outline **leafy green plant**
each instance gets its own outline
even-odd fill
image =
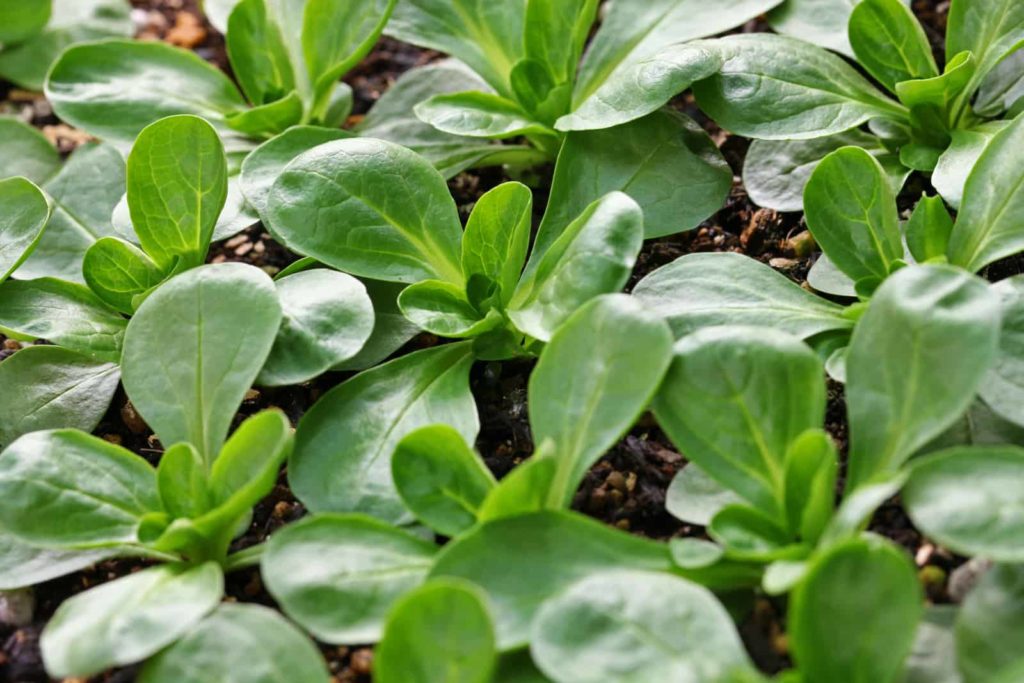
[[[1021,62],[1016,53],[1024,41],[1024,10],[1015,0],[954,0],[949,11],[945,49],[946,63],[940,73],[923,29],[902,0],[790,0],[775,11],[775,25],[802,39],[764,34],[732,36],[702,46],[721,57],[721,69],[693,86],[699,104],[710,116],[730,131],[756,139],[745,162],[744,181],[754,201],[779,210],[799,210],[802,188],[812,168],[829,152],[849,144],[862,147],[879,160],[897,191],[911,170],[930,172],[935,186],[950,205],[959,206],[967,175],[993,135],[1021,110],[1020,92]],[[882,89],[826,48],[837,49],[854,58]],[[871,133],[858,129],[867,122]]]
[[[0,29],[0,78],[32,90],[42,90],[48,69],[64,49],[77,43],[108,38],[130,37],[134,29],[129,13],[131,7],[123,0],[5,0],[0,6],[0,14],[3,18],[3,25]]]
[[[108,235],[93,242],[84,255],[82,270],[87,286],[51,277],[0,283],[0,329],[22,340],[46,339],[60,348],[29,347],[0,365],[0,373],[26,394],[13,391],[0,398],[0,413],[9,418],[0,429],[0,444],[34,429],[69,427],[91,430],[104,414],[116,388],[128,319],[152,293],[175,275],[203,264],[227,193],[227,166],[220,140],[210,124],[194,116],[174,116],[151,125],[141,133],[127,163],[128,202],[137,243]],[[284,322],[278,326],[277,340],[259,378],[261,384],[274,386],[305,381],[351,359],[364,348],[374,329],[373,305],[363,285],[346,274],[318,269],[289,274],[277,280],[275,306],[284,307]],[[11,215],[20,230],[31,233],[48,212],[45,199],[36,189],[34,222],[27,208]],[[26,180],[7,180],[4,187],[33,188]],[[171,337],[178,334],[172,326],[153,334]]]
[[[31,585],[111,557],[140,557],[161,563],[89,590],[64,602],[43,631],[41,645],[46,669],[52,677],[89,676],[108,668],[140,662],[171,646],[143,667],[142,681],[174,681],[174,673],[209,657],[224,666],[259,672],[273,653],[264,651],[266,638],[288,644],[298,662],[286,672],[262,672],[257,680],[327,681],[327,672],[311,644],[276,614],[252,606],[220,606],[225,572],[256,563],[259,550],[231,551],[232,540],[247,526],[252,507],[271,490],[292,447],[292,429],[283,414],[272,409],[248,418],[228,437],[229,425],[244,395],[268,359],[283,315],[272,280],[257,269],[236,263],[200,267],[175,277],[146,300],[125,330],[123,366],[125,390],[166,447],[157,467],[119,446],[73,429],[37,431],[14,440],[0,455],[0,537],[5,548],[0,574],[3,588]],[[226,629],[246,634],[244,641],[223,638]]]

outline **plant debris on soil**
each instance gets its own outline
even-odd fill
[[[629,287],[651,271],[691,252],[734,251],[759,259],[802,285],[817,253],[800,213],[780,213],[753,205],[738,179],[749,141],[729,135],[702,116],[688,94],[672,103],[702,124],[722,150],[734,173],[734,186],[724,207],[695,230],[646,242]],[[589,471],[573,502],[573,508],[619,529],[656,539],[704,535],[704,528],[676,521],[664,508],[667,485],[687,461],[647,415],[635,428]],[[476,446],[488,467],[500,478],[533,452],[527,409],[527,383],[533,362],[478,363],[470,377],[482,424]],[[38,644],[39,633],[58,606],[74,594],[145,567],[144,560],[110,560],[87,570],[47,582],[34,588],[35,608],[29,623],[17,626],[0,623],[0,680],[25,683],[50,680],[43,669]],[[132,0],[138,39],[164,41],[190,49],[230,74],[222,37],[206,23],[194,0]],[[894,500],[877,512],[870,529],[905,546],[915,559],[930,599],[939,602],[950,600],[949,574],[963,561],[923,539]],[[356,97],[351,123],[356,122],[405,70],[439,59],[442,55],[385,38],[346,79]],[[751,653],[763,670],[774,673],[788,664],[781,610],[769,599],[758,599],[740,631]],[[42,96],[0,85],[0,113],[12,114],[38,127],[65,155],[90,138],[59,122]],[[261,224],[211,248],[210,262],[243,261],[275,274],[298,257],[273,240]],[[334,372],[299,387],[251,390],[235,422],[270,406],[282,409],[294,424],[325,392],[352,374]],[[156,462],[163,449],[120,390],[96,434]],[[273,493],[256,508],[249,530],[235,542],[235,550],[261,543],[276,529],[305,515],[304,507],[291,494],[284,473]],[[335,683],[364,683],[371,680],[372,648],[321,646]],[[482,193],[507,180],[500,168],[465,172],[448,183],[464,219]],[[255,568],[230,574],[227,586],[229,599],[273,605]],[[949,2],[917,0],[912,5],[940,56]],[[845,409],[841,386],[830,381],[826,428],[844,455],[847,444]],[[109,683],[134,681],[137,669],[128,667],[89,679]],[[991,266],[993,280],[1024,271],[1020,259]],[[926,188],[911,182],[900,196],[901,209],[908,209]],[[0,360],[18,351],[22,344],[0,335]],[[434,345],[440,340],[426,333],[409,343],[409,350]],[[547,196],[539,191],[535,193],[536,220],[542,215]],[[742,31],[765,30],[764,22],[753,22]]]

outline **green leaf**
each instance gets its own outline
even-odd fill
[[[710,591],[686,580],[665,574],[637,571],[610,571],[585,578],[542,605],[532,627],[531,652],[540,669],[558,683],[596,683],[611,680],[627,683],[654,681],[717,681],[730,671],[752,667],[731,617]]]
[[[520,282],[509,305],[509,316],[519,330],[539,340],[548,341],[560,325],[583,304],[600,295],[619,291],[626,283],[643,243],[643,214],[636,202],[622,192],[612,192],[590,204],[551,244],[532,270]]]
[[[209,487],[212,505],[233,509],[238,514],[244,513],[272,490],[281,466],[291,452],[293,440],[291,426],[287,418],[280,410],[269,408],[245,420],[226,442],[210,471]]]
[[[560,131],[589,130],[609,128],[641,118],[656,111],[695,82],[713,75],[723,65],[720,54],[699,44],[671,44],[651,56],[614,71],[593,93],[579,103],[572,112],[557,120],[556,127]]]
[[[268,213],[268,196],[274,182],[288,164],[303,153],[321,144],[335,140],[351,137],[351,133],[341,130],[308,126],[295,126],[263,143],[248,155],[242,163],[241,172],[241,187],[247,201],[262,217]]]
[[[454,537],[475,525],[482,504],[495,486],[495,480],[481,459],[463,439],[461,434],[450,426],[438,424],[421,428],[409,433],[397,444],[391,459],[391,469],[396,489],[403,502],[418,520],[443,535]]]
[[[122,343],[127,323],[117,312],[108,307],[85,286],[50,278],[33,280],[9,280],[0,285],[0,329],[8,329],[31,339],[44,339],[97,360],[116,362],[120,360]]]
[[[223,573],[215,563],[207,563],[198,566],[172,565],[153,567],[121,578],[72,597],[61,605],[41,633],[40,644],[47,673],[56,678],[91,676],[109,668],[136,663],[157,652],[185,634],[220,602],[223,592]]]
[[[116,364],[92,359],[61,347],[40,345],[25,348],[0,363],[0,385],[7,388],[0,396],[0,448],[8,445],[24,434],[45,429],[70,428],[91,432],[99,423],[108,408],[119,383],[120,374]]]
[[[144,459],[101,439],[74,430],[37,431],[19,438],[0,455],[0,522],[5,530],[32,544],[57,549],[88,549],[136,542],[139,524],[146,514],[163,510],[157,490],[156,472]]]
[[[963,198],[965,184],[978,159],[992,138],[1007,125],[1008,121],[992,121],[970,129],[959,129],[951,131],[952,141],[939,158],[932,175],[932,184],[947,203],[955,209],[959,209]]]
[[[950,235],[954,226],[953,220],[946,208],[942,198],[922,196],[906,225],[905,230],[907,245],[914,258],[919,262],[944,258],[947,252]]]
[[[50,218],[51,208],[44,194],[30,181],[21,176],[0,181],[0,283],[7,279],[29,255],[37,245]]]
[[[374,677],[380,683],[490,683],[497,661],[492,622],[486,606],[486,597],[471,584],[459,581],[436,579],[411,592],[396,603],[387,620],[383,637],[374,654]]]
[[[387,27],[388,34],[403,41],[449,54],[466,63],[500,93],[510,94],[508,76],[513,66],[523,55],[523,40],[527,0],[510,0],[496,3],[489,0],[403,0],[398,5]]]
[[[109,306],[129,315],[134,312],[137,297],[144,294],[161,283],[168,272],[160,267],[144,252],[130,243],[115,237],[103,237],[98,240],[86,251],[82,264],[83,275],[90,289]]]
[[[363,60],[377,42],[395,7],[397,0],[307,0],[303,14],[302,41],[303,54],[313,87],[313,101],[312,116],[318,120],[322,120],[330,104],[331,95],[339,79]]]
[[[3,15],[5,20],[4,24],[0,29],[0,43],[15,44],[31,38],[43,30],[51,17],[51,10],[52,0],[3,0],[0,4],[0,11]]]
[[[529,245],[532,222],[533,199],[531,191],[526,186],[516,182],[507,182],[485,193],[476,203],[467,223],[462,241],[461,257],[463,276],[468,283],[476,275],[498,285],[501,304],[507,304],[512,297],[524,266]]]
[[[249,683],[329,683],[329,674],[321,654],[307,636],[272,609],[258,605],[223,603],[169,647],[145,664],[138,677],[139,683],[179,683],[183,681],[245,681]]]
[[[157,470],[157,480],[161,502],[172,519],[200,517],[209,507],[210,503],[209,486],[206,463],[192,444],[181,442],[167,449],[160,458]]]
[[[936,77],[939,73],[927,36],[911,10],[900,0],[862,0],[854,7],[849,20],[849,39],[858,62],[870,74],[892,92],[895,92],[896,84],[903,81]]]
[[[832,152],[846,146],[855,146],[864,148],[881,163],[894,193],[898,194],[910,172],[899,161],[897,156],[888,152],[877,137],[856,128],[839,134],[806,140],[753,140],[745,158],[743,170],[744,186],[752,200],[758,205],[780,211],[799,211],[803,209],[803,192],[808,179],[823,158]]]
[[[805,430],[821,426],[824,418],[825,398],[822,363],[815,353],[795,338],[771,330],[725,327],[703,330],[681,340],[676,344],[674,361],[654,403],[655,417],[674,443],[706,473],[779,522],[784,522],[785,458],[790,444]]]
[[[548,498],[560,464],[559,460],[555,457],[553,442],[549,441],[542,444],[534,455],[514,468],[490,491],[479,510],[478,518],[481,522],[494,520],[504,517],[512,517],[562,506],[550,506]]]
[[[603,83],[616,80],[636,63],[651,57],[672,45],[722,33],[744,24],[778,4],[779,0],[725,0],[714,3],[707,3],[700,0],[651,0],[642,4],[622,3],[610,5],[598,31],[588,49],[583,62],[574,94],[574,103],[578,106],[592,96]]]
[[[289,481],[297,497],[312,511],[364,512],[395,523],[406,517],[407,513],[391,478],[390,457],[399,441],[407,434],[420,427],[440,423],[452,425],[467,442],[474,442],[479,426],[475,404],[469,391],[468,374],[473,361],[468,343],[456,343],[418,351],[360,374],[327,392],[304,416],[299,424],[295,451],[289,463]]]
[[[877,117],[902,119],[906,114],[903,108],[883,95],[841,58],[814,45],[777,35],[760,33],[729,36],[714,42],[725,63],[717,74],[694,85],[694,92],[701,107],[712,119],[735,134],[761,139],[809,139],[846,131]]]
[[[226,437],[232,419],[246,391],[251,387],[271,348],[281,320],[281,310],[271,280],[258,269],[237,262],[198,267],[169,280],[146,299],[128,326],[122,363],[124,386],[136,409],[156,433],[166,448],[184,440],[197,448],[208,464],[214,459]]]
[[[768,21],[772,29],[779,33],[789,36],[853,57],[854,53],[848,40],[848,25],[851,13],[860,0],[786,0],[768,13]],[[908,5],[910,0],[904,0]]]
[[[397,299],[405,285],[374,280],[362,279],[363,283],[366,287],[374,307],[374,326],[373,331],[360,352],[351,358],[335,367],[334,370],[364,370],[378,365],[404,346],[410,340],[420,332],[416,325],[405,318],[398,306]]]
[[[821,429],[816,428],[803,433],[791,442],[785,456],[785,502],[789,531],[804,541],[812,544],[818,541],[834,514],[836,485],[839,457],[831,437]]]
[[[225,34],[227,53],[234,73],[243,92],[254,106],[265,105],[281,100],[297,87],[296,66],[292,63],[281,25],[277,20],[276,9],[285,7],[281,2],[272,2],[270,8],[265,0],[243,0],[236,5],[229,16]],[[301,10],[302,4],[294,8]]]
[[[855,489],[844,492],[842,501],[828,525],[819,544],[823,549],[853,538],[865,529],[876,509],[899,492],[909,475],[904,471],[880,475]]]
[[[206,119],[223,130],[225,116],[245,106],[245,102],[227,76],[192,52],[155,41],[118,41],[114,40],[73,46],[63,53],[50,72],[46,89],[47,97],[62,120],[84,130],[126,151],[143,128],[163,117],[180,114],[192,114]]]
[[[140,133],[127,162],[128,203],[134,230],[147,254],[165,271],[173,269],[180,271],[200,265],[205,261],[214,228],[227,196],[228,172],[224,149],[216,132],[206,121],[194,116],[173,116],[153,123]]]
[[[821,253],[815,261],[807,275],[806,282],[814,291],[834,297],[842,297],[853,299],[857,298],[856,283],[839,269],[825,253]]]
[[[261,570],[268,589],[289,617],[293,619],[320,640],[331,643],[370,643],[380,639],[386,616],[397,599],[422,583],[433,561],[436,547],[388,524],[360,515],[323,514],[307,518],[281,529],[270,538],[262,558]]]
[[[923,613],[923,596],[913,565],[903,551],[881,538],[866,537],[849,540],[824,552],[814,560],[804,579],[793,592],[789,610],[790,647],[799,669],[808,680],[841,683],[860,681],[891,681],[896,679],[913,645],[915,629]],[[845,643],[841,649],[830,645],[838,642]]]
[[[458,253],[461,230],[457,210],[442,176],[421,157],[396,145],[378,140],[353,138],[323,144],[295,159],[278,178],[270,192],[268,217],[272,228],[292,248],[340,270],[364,277],[410,283],[436,277],[460,284],[462,279]]]
[[[437,95],[415,106],[415,114],[423,121],[448,134],[493,139],[503,139],[530,135],[549,136],[555,133],[533,118],[515,102],[495,94],[471,91],[458,93]]]
[[[404,289],[398,299],[399,306],[405,316],[423,330],[445,337],[463,338],[477,336],[491,329],[502,322],[501,315],[485,317],[468,301],[464,287],[446,281],[434,280],[423,280]]]
[[[949,266],[926,266],[905,267],[888,278],[878,290],[854,332],[847,357],[848,379],[846,397],[851,436],[847,489],[852,490],[880,473],[893,471],[922,446],[945,430],[966,410],[996,356],[1001,318],[998,298],[980,279]],[[946,361],[956,357],[955,365]]]
[[[380,138],[409,148],[427,159],[447,178],[452,177],[463,170],[478,165],[491,165],[505,162],[522,164],[526,166],[546,160],[547,154],[528,145],[502,145],[478,139],[449,135],[418,119],[413,110],[416,105],[435,95],[468,91],[490,92],[490,87],[467,66],[455,60],[444,60],[409,70],[381,96],[364,118],[353,130],[362,136]]]
[[[76,550],[64,551],[36,547],[26,543],[7,533],[0,533],[0,590],[8,590],[27,587],[82,570],[92,565],[118,555],[119,549],[106,548],[86,551]]]
[[[355,356],[363,347],[372,334],[374,326],[373,304],[360,281],[346,274],[326,269],[312,269],[276,280],[275,284],[283,313],[283,320],[270,353],[256,381],[263,386],[282,386],[298,384],[314,378]]]
[[[303,115],[303,103],[298,93],[293,91],[283,98],[266,104],[229,113],[225,117],[225,123],[231,129],[252,138],[259,138],[275,135],[302,121]]]
[[[644,211],[645,238],[653,238],[692,229],[720,209],[728,194],[732,183],[732,172],[714,143],[696,122],[679,113],[662,110],[634,122],[606,130],[569,133],[557,161],[548,207],[539,230],[529,270],[573,220],[592,202],[613,191],[622,191],[634,199]],[[676,182],[677,178],[686,178],[686,182]]]
[[[701,526],[707,526],[715,515],[727,506],[744,502],[742,498],[731,490],[724,487],[711,477],[695,463],[690,462],[673,479],[666,493],[666,507],[668,512],[682,521]]]
[[[855,281],[871,278],[880,281],[887,277],[895,261],[903,258],[904,253],[895,194],[882,167],[872,155],[860,147],[845,147],[826,156],[811,175],[804,190],[804,204],[808,229],[829,258],[842,272]]]
[[[546,599],[557,594],[577,581],[612,567],[665,572],[672,566],[666,546],[612,529],[575,513],[549,511],[504,518],[477,527],[446,546],[438,556],[430,572],[430,578],[447,577],[461,578],[476,584],[486,592],[495,623],[498,647],[503,651],[526,645],[529,638],[530,623]]]
[[[901,149],[901,158],[916,147],[936,147],[939,153],[949,141],[949,129],[956,123],[950,112],[957,97],[962,95],[976,72],[977,64],[972,53],[960,53],[949,59],[942,75],[931,78],[903,81],[896,84],[895,89],[900,101],[910,109],[910,119],[915,139],[913,144]],[[931,170],[926,166],[922,170]]]
[[[130,5],[122,0],[52,0],[52,10],[49,21],[40,33],[16,45],[5,45],[0,54],[0,78],[11,81],[27,89],[42,91],[49,69],[65,49],[77,43],[112,38],[129,38],[135,31],[130,16]],[[15,1],[18,5],[38,4],[39,0]]]
[[[1006,57],[989,72],[979,87],[977,97],[973,105],[974,112],[980,116],[993,117],[1007,111],[1019,113],[1024,90],[1024,50],[1019,49]]]
[[[996,674],[1012,668],[1019,663],[1024,642],[1024,631],[1022,619],[1024,612],[1024,567],[1017,565],[996,565],[982,577],[978,584],[966,597],[955,626],[957,661],[966,683],[985,683],[995,680]],[[1012,681],[1013,677],[1006,677],[1005,683]]]
[[[791,537],[772,515],[745,504],[727,506],[716,513],[707,528],[708,535],[724,548],[725,555],[732,559],[766,563],[803,556],[807,553],[802,548],[790,546]]]
[[[995,362],[977,391],[987,406],[999,416],[1018,425],[1024,424],[1024,412],[1020,403],[1024,384],[1024,358],[1021,354],[1024,335],[1024,278],[1014,276],[991,286],[991,290],[1000,296],[1003,320],[998,353]]]
[[[703,327],[730,324],[770,327],[804,338],[832,330],[847,330],[853,328],[853,322],[844,317],[842,307],[811,294],[771,268],[751,258],[731,253],[688,254],[646,276],[632,292],[648,309],[666,318],[677,340]]]
[[[18,278],[57,277],[68,281],[84,283],[81,263],[88,248],[102,237],[116,235],[110,216],[125,192],[125,162],[117,150],[106,144],[87,143],[74,151],[64,165],[41,186],[54,205],[51,218],[34,252],[18,271]]]
[[[61,166],[61,157],[53,146],[40,131],[18,119],[8,116],[0,116],[0,159],[3,169],[0,173],[4,178],[18,176],[24,177],[39,185],[52,176]],[[18,5],[27,7],[31,4],[20,0],[8,0]]]
[[[947,21],[945,54],[951,56],[970,50],[978,64],[976,83],[987,74],[1007,55],[1024,44],[1024,6],[1014,0],[958,0],[951,5]]]
[[[529,414],[533,437],[537,444],[551,439],[558,467],[549,492],[549,506],[567,508],[588,469],[631,428],[650,403],[672,360],[672,334],[664,322],[646,311],[631,297],[621,294],[600,297],[583,306],[559,328],[543,351],[529,381]]]
[[[1024,562],[1024,458],[1024,450],[1011,446],[965,447],[947,450],[915,462],[911,476],[903,492],[903,500],[916,526],[931,538],[960,554],[1010,562]]]
[[[1016,162],[1016,154],[1024,143],[1024,115],[1020,115],[1009,125],[993,137],[978,159],[966,181],[963,198],[955,227],[951,235],[948,255],[951,262],[973,272],[999,259],[1024,249],[1024,234],[1019,228],[1019,217],[1024,214],[1024,168]]]
[[[913,649],[908,657],[901,683],[963,683],[957,671],[953,626],[959,609],[952,605],[930,605],[926,610],[918,628]]]
[[[550,679],[538,670],[531,657],[528,649],[521,649],[503,654],[499,657],[498,666],[493,683],[551,683]]]

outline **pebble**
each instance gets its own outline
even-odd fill
[[[26,626],[32,622],[35,610],[35,601],[34,594],[31,588],[25,588],[6,591],[0,591],[0,624],[16,627]]]

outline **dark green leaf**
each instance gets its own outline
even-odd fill
[[[415,106],[415,113],[421,120],[448,134],[493,139],[504,139],[528,135],[552,136],[555,132],[534,119],[515,102],[496,94],[470,91],[450,94],[437,95]]]
[[[854,8],[849,19],[849,39],[858,61],[873,77],[893,92],[898,82],[914,79],[925,79],[938,76],[939,72],[926,33],[910,9],[900,0],[860,0]]]
[[[915,208],[906,226],[906,237],[907,245],[911,253],[918,262],[945,258],[951,233],[954,226],[953,220],[949,214],[942,199],[937,196],[931,197],[923,196]]]
[[[461,258],[463,274],[468,283],[474,276],[480,276],[498,285],[501,304],[508,304],[519,281],[529,246],[532,221],[533,198],[529,188],[519,183],[509,181],[486,193],[477,201],[467,223],[462,242]]]
[[[996,674],[1019,664],[1024,642],[1024,568],[1020,565],[997,565],[982,577],[977,586],[967,595],[955,626],[957,661],[966,683],[987,683],[996,679]],[[1004,683],[1015,680],[1009,676]]]
[[[86,251],[82,264],[82,271],[87,284],[93,292],[108,305],[126,314],[133,314],[138,297],[160,284],[168,272],[159,266],[144,252],[130,243],[115,237],[103,237],[98,240]]]
[[[30,181],[22,177],[15,177],[0,181],[0,283],[10,276],[29,255],[38,243],[50,218],[51,208],[44,194]]]
[[[503,321],[501,316],[485,317],[468,301],[464,287],[449,282],[438,280],[423,280],[404,289],[398,299],[399,306],[405,316],[421,329],[445,337],[473,337],[487,331]]]

